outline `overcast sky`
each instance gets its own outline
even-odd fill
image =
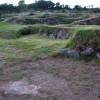
[[[67,4],[71,6],[72,7],[75,5],[87,6],[88,5],[94,5],[94,7],[100,7],[100,0],[52,0],[50,1],[56,2],[60,2],[62,4]],[[0,0],[0,4],[3,3],[8,3],[17,5],[19,1],[20,0]],[[26,3],[31,3],[35,1],[36,0],[25,0]]]

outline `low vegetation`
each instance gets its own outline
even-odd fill
[[[22,13],[24,8],[20,8],[22,11],[16,13],[8,14],[10,13],[5,13],[1,15],[0,28],[0,47],[1,45],[0,52],[4,55],[2,55],[1,59],[11,61],[20,59],[31,56],[31,57],[36,58],[44,56],[53,55],[54,53],[54,55],[58,52],[60,48],[69,48],[77,50],[80,52],[87,48],[93,48],[93,49],[95,53],[100,52],[100,26],[95,24],[91,25],[84,24],[82,25],[75,24],[75,22],[78,22],[92,18],[99,18],[100,16],[100,14],[91,12],[87,13],[83,11],[84,12],[79,12],[75,9],[79,9],[79,6],[76,6],[76,8],[73,9],[72,12],[69,10],[64,12],[60,11],[62,8],[58,10],[48,11],[42,11],[38,9],[37,11],[30,11]],[[20,7],[22,6],[19,3]],[[95,58],[93,55],[92,58]],[[14,52],[13,54],[11,53]]]
[[[38,0],[37,2],[30,4],[25,4],[24,0],[20,0],[17,6],[12,5],[8,4],[4,4],[0,5],[0,99],[5,100],[27,100],[25,99],[31,100],[35,99],[36,100],[50,100],[58,100],[69,99],[71,100],[76,98],[77,100],[83,98],[90,100],[91,97],[94,100],[98,100],[94,98],[100,98],[99,87],[98,81],[100,77],[100,67],[99,69],[100,61],[100,13],[99,15],[100,9],[98,8],[92,8],[82,7],[78,5],[71,9],[68,5],[62,5],[58,2],[54,4],[52,1]],[[92,94],[97,93],[94,95]]]

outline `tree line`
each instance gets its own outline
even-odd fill
[[[84,11],[91,10],[95,12],[100,12],[100,9],[98,8],[91,8],[83,7],[79,5],[75,5],[74,8],[72,8],[68,5],[63,5],[59,3],[60,2],[55,3],[51,1],[39,0],[34,3],[29,4],[25,4],[25,1],[24,0],[20,0],[18,4],[18,6],[15,6],[11,4],[1,4],[0,7],[0,13],[3,13],[1,12],[5,13],[9,13],[18,12],[32,10],[63,10],[63,11],[67,10],[80,11]]]

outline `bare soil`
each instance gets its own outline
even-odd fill
[[[88,63],[81,61],[75,61],[70,59],[56,58],[46,58],[44,59],[38,59],[34,61],[32,60],[26,60],[21,62],[17,62],[5,63],[0,66],[2,69],[3,75],[4,73],[7,78],[5,79],[0,81],[0,100],[100,100],[100,66],[96,64],[95,63],[95,62]],[[22,79],[18,80],[13,80],[10,78],[11,74],[16,70],[19,70],[23,72],[24,73],[24,77]]]

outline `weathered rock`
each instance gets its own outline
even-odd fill
[[[50,34],[49,32],[47,36],[52,39],[68,39],[70,37],[70,33],[66,32],[68,31],[62,30],[56,30],[52,31]]]
[[[94,52],[93,48],[87,48],[80,53],[83,55],[88,56],[93,54]]]
[[[97,53],[96,55],[97,59],[100,59],[100,53]]]
[[[51,39],[56,39],[55,35],[54,34],[50,34],[49,37]]]
[[[38,86],[34,85],[35,84],[30,84],[26,81],[18,81],[14,82],[10,82],[9,84],[6,84],[8,85],[3,87],[5,95],[6,94],[12,94],[19,95],[30,94],[37,95],[38,94],[38,90],[42,87]]]
[[[75,58],[79,58],[80,56],[79,52],[76,50],[68,48],[64,48],[66,49],[60,49],[59,53],[63,56],[65,56]]]
[[[65,39],[69,38],[69,33],[65,31],[62,30],[56,33],[57,34],[57,38],[60,39]]]
[[[66,56],[69,49],[70,48],[61,48],[59,51],[60,55],[62,56]]]
[[[79,52],[77,50],[71,49],[70,51],[70,48],[67,52],[67,56],[70,57],[75,58],[79,58],[80,56]]]

